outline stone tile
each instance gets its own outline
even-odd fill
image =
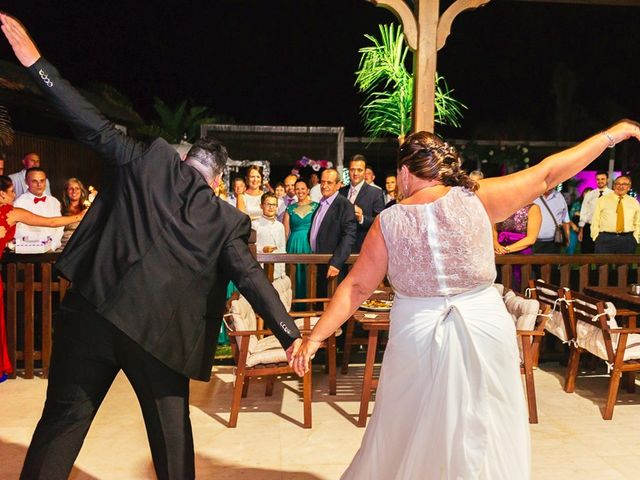
[[[355,418],[358,413],[362,368],[354,365],[347,376],[338,375],[338,396],[327,394],[327,379],[321,369],[314,370],[313,429],[304,429],[299,426],[302,419],[302,402],[298,394],[300,383],[296,378],[286,377],[276,382],[273,397],[264,397],[264,381],[258,379],[252,385],[235,429],[227,428],[233,383],[231,367],[217,367],[210,382],[191,382],[191,413],[196,451],[196,469],[199,478],[227,480],[325,480],[338,479],[359,447],[364,430],[355,426]],[[577,392],[569,395],[563,391],[564,369],[555,365],[543,365],[535,372],[540,423],[531,427],[533,470],[533,479],[553,480],[567,476],[607,480],[636,478],[640,467],[640,434],[640,390],[634,394],[621,391],[612,422],[602,420],[601,413],[608,386],[606,377],[594,375],[579,378]],[[125,377],[119,374],[94,422],[71,475],[72,480],[148,479],[154,476],[145,430],[137,400]],[[0,384],[0,404],[4,410],[0,426],[0,478],[17,478],[34,428],[42,410],[47,381],[40,379],[29,380],[17,379]]]

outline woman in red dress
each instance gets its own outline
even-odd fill
[[[15,229],[16,223],[21,222],[31,226],[54,227],[61,227],[79,221],[83,218],[85,210],[77,215],[53,217],[49,218],[36,215],[26,210],[19,208],[14,208],[12,205],[16,196],[12,180],[7,176],[2,175],[0,178],[0,258],[8,242],[12,240],[15,234]],[[6,333],[2,282],[0,280],[0,382],[4,381],[13,370],[9,360],[6,338]]]

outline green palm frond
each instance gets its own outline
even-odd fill
[[[373,137],[378,137],[387,134],[402,137],[412,129],[411,116],[413,104],[413,76],[406,67],[409,50],[404,41],[402,28],[393,24],[379,26],[380,39],[372,35],[364,35],[372,44],[359,50],[361,55],[355,83],[359,91],[367,96],[360,110],[366,134]],[[443,77],[436,74],[435,112],[435,123],[459,127],[462,117],[462,110],[467,108],[452,96],[453,90],[449,88]]]

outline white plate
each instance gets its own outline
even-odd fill
[[[373,306],[369,306],[364,303],[362,304],[360,308],[364,310],[373,311],[382,311],[380,312],[390,311],[392,306],[392,302],[388,301],[387,300],[388,306],[378,307]]]

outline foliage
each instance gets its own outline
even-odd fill
[[[154,97],[154,109],[158,115],[158,119],[156,123],[139,128],[138,133],[150,137],[161,137],[171,144],[176,144],[183,140],[191,143],[200,137],[200,125],[206,123],[217,123],[218,119],[210,114],[208,107],[193,105],[191,101],[183,100],[174,110],[158,97]]]
[[[9,146],[13,144],[15,133],[12,126],[11,118],[7,109],[2,105],[0,105],[0,146]]]
[[[367,135],[377,137],[386,134],[392,134],[398,137],[404,137],[411,129],[411,118],[413,99],[413,75],[405,68],[409,50],[404,42],[402,28],[393,24],[379,26],[380,40],[372,35],[364,35],[373,45],[359,49],[361,56],[355,82],[360,92],[368,95],[361,107],[361,114]],[[462,115],[461,111],[465,106],[451,96],[453,90],[449,89],[444,78],[436,74],[435,115],[435,123],[459,126]]]

